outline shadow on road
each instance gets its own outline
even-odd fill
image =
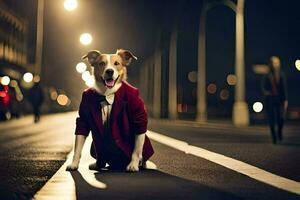
[[[70,172],[75,182],[76,193],[76,197],[78,200],[87,199],[105,198],[110,199],[125,199],[123,200],[136,199],[150,200],[157,199],[223,199],[241,199],[241,198],[229,193],[207,186],[162,172],[155,170],[143,170],[138,173],[129,173],[118,171],[102,171],[94,174],[96,179],[106,184],[108,188],[104,189],[95,188],[86,182],[79,171]]]

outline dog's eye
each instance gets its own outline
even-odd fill
[[[103,61],[102,60],[99,64],[99,66],[105,66],[105,62]]]
[[[115,61],[114,65],[116,65],[116,66],[120,64],[119,62]]]

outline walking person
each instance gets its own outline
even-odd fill
[[[33,87],[29,90],[28,98],[30,103],[32,106],[34,117],[34,121],[35,123],[39,122],[40,118],[40,108],[43,102],[44,98],[43,91],[41,87],[39,82],[35,82]]]
[[[267,113],[271,134],[273,143],[276,144],[278,139],[280,141],[283,139],[282,134],[283,127],[284,125],[284,121],[288,105],[287,92],[287,88],[286,79],[281,69],[281,63],[279,57],[275,56],[271,56],[269,64],[269,73],[264,76],[262,83],[262,91],[265,98],[265,102]]]

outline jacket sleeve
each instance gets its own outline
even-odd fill
[[[131,98],[129,105],[130,112],[131,118],[131,122],[133,130],[135,134],[141,134],[146,133],[147,129],[147,125],[148,121],[147,112],[145,106],[145,105],[142,99],[139,95],[139,92],[136,88],[131,96],[130,94]]]
[[[89,132],[90,132],[90,128],[88,123],[87,114],[87,100],[85,92],[83,92],[82,97],[82,99],[79,108],[79,112],[78,110],[79,115],[76,119],[76,124],[75,135],[83,135],[88,136]]]
[[[270,95],[270,92],[267,88],[268,76],[266,75],[264,76],[263,77],[261,83],[261,87],[262,93],[265,97],[266,96]]]

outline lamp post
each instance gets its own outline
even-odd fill
[[[41,71],[42,60],[43,42],[43,35],[44,17],[44,0],[38,0],[37,3],[37,25],[36,42],[36,46],[35,59],[35,63],[34,72],[36,75],[40,75]]]
[[[207,105],[206,100],[206,40],[206,13],[211,9],[219,5],[224,5],[230,8],[236,12],[236,39],[235,62],[235,66],[237,81],[235,88],[235,101],[233,109],[233,123],[238,126],[249,125],[249,115],[248,106],[245,100],[245,75],[244,46],[244,8],[245,0],[238,0],[236,4],[229,0],[221,0],[219,1],[214,1],[207,3],[204,0],[203,7],[201,13],[198,40],[198,71],[197,94],[197,115],[196,120],[201,122],[205,122],[207,118],[207,113],[206,109]]]
[[[247,103],[245,101],[245,70],[244,47],[244,8],[245,0],[239,0],[237,1],[236,12],[236,44],[235,67],[235,71],[237,78],[237,83],[235,86],[235,101],[233,107],[233,115],[232,117],[234,125],[239,126],[245,126],[249,125],[249,112]]]
[[[168,87],[169,93],[169,97],[168,95],[169,102],[168,106],[169,114],[169,119],[171,119],[173,120],[177,118],[177,34],[178,36],[177,28],[174,28],[174,29],[171,34],[170,44],[169,59],[169,89]]]
[[[198,45],[198,65],[197,78],[198,76],[197,85],[197,113],[196,120],[200,122],[205,122],[207,119],[207,113],[206,109],[207,105],[206,100],[206,49],[205,51],[206,45],[206,29],[205,31],[206,23],[206,9],[204,8],[201,13],[199,28]]]

